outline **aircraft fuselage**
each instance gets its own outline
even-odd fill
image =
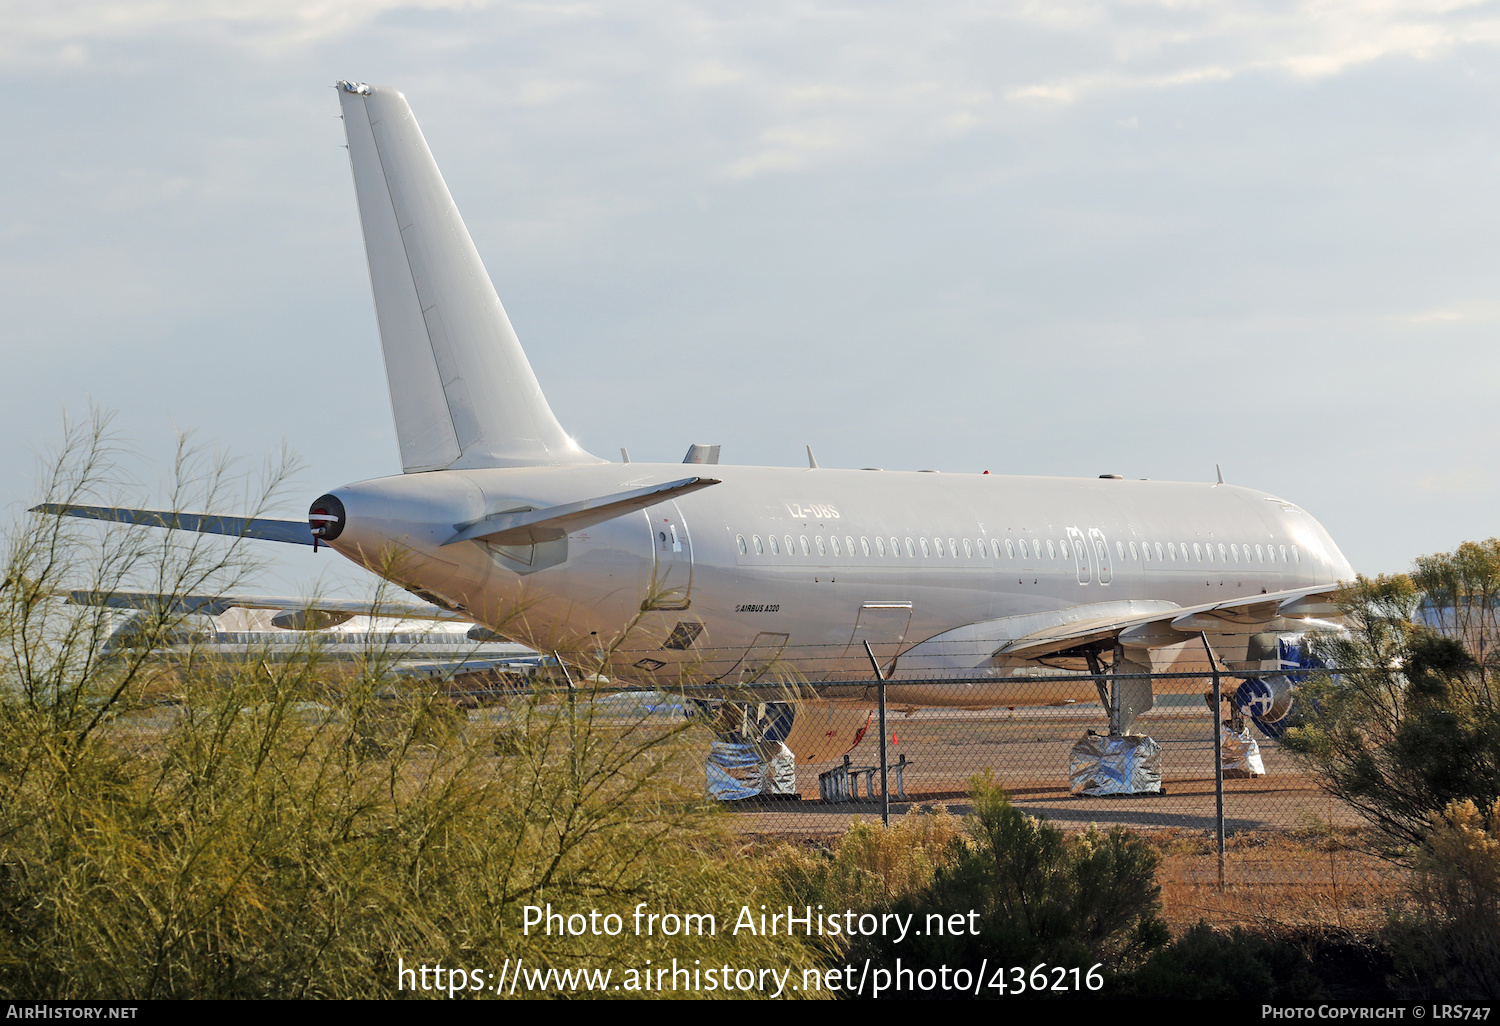
[[[731,466],[707,467],[721,483],[538,545],[504,547],[477,540],[446,544],[464,526],[501,511],[551,507],[682,477],[684,465],[632,463],[420,473],[363,482],[336,489],[347,519],[332,548],[402,585],[462,609],[503,635],[548,649],[618,646],[613,673],[655,683],[751,677],[773,659],[812,681],[862,679],[872,675],[864,640],[902,676],[964,671],[970,676],[1006,677],[1022,668],[993,658],[998,646],[1060,619],[1184,607],[1348,579],[1353,571],[1325,530],[1300,508],[1263,492],[1221,484]],[[1001,691],[985,687],[962,704],[994,704]]]

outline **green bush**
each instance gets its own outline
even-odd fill
[[[1086,970],[1102,962],[1104,974],[1127,970],[1170,938],[1160,916],[1159,890],[1154,875],[1159,859],[1145,843],[1120,827],[1103,834],[1095,829],[1073,836],[1019,811],[1000,787],[984,777],[973,782],[973,813],[965,822],[965,836],[953,838],[942,852],[924,851],[921,857],[930,867],[930,884],[898,888],[883,896],[864,887],[847,892],[848,904],[827,893],[825,905],[892,912],[913,917],[914,930],[901,941],[890,935],[856,938],[846,954],[849,960],[870,958],[875,966],[894,969],[898,957],[905,967],[963,966],[975,971],[987,960],[990,967],[1048,965]],[[930,914],[963,916],[965,928],[960,931],[925,929]],[[985,996],[999,996],[999,992],[984,988]],[[833,871],[830,879],[849,879]]]

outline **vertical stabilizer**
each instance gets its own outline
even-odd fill
[[[396,91],[343,81],[338,84],[403,468],[408,473],[433,470],[603,462],[578,447],[563,430],[551,410],[404,96]]]

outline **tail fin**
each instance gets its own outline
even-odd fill
[[[340,81],[339,90],[404,472],[604,462],[584,451],[566,435],[549,406],[404,96],[393,90]]]

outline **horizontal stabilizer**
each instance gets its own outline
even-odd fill
[[[154,510],[52,503],[35,506],[30,511],[105,521],[160,527],[172,530],[180,530],[313,546],[314,541],[309,524],[304,520],[289,520],[224,516]]]
[[[69,602],[76,605],[99,606],[122,609],[161,609],[166,606],[168,612],[218,616],[234,608],[279,610],[294,616],[284,625],[307,630],[321,618],[326,625],[356,616],[380,617],[388,619],[472,622],[472,618],[454,613],[426,604],[349,600],[320,600],[283,596],[165,594],[142,591],[100,591],[77,590],[69,592]],[[297,619],[296,614],[321,614]]]
[[[619,493],[541,509],[497,513],[468,525],[457,525],[460,531],[444,545],[479,540],[506,545],[538,544],[563,538],[569,533],[719,483],[717,479],[694,477]]]

